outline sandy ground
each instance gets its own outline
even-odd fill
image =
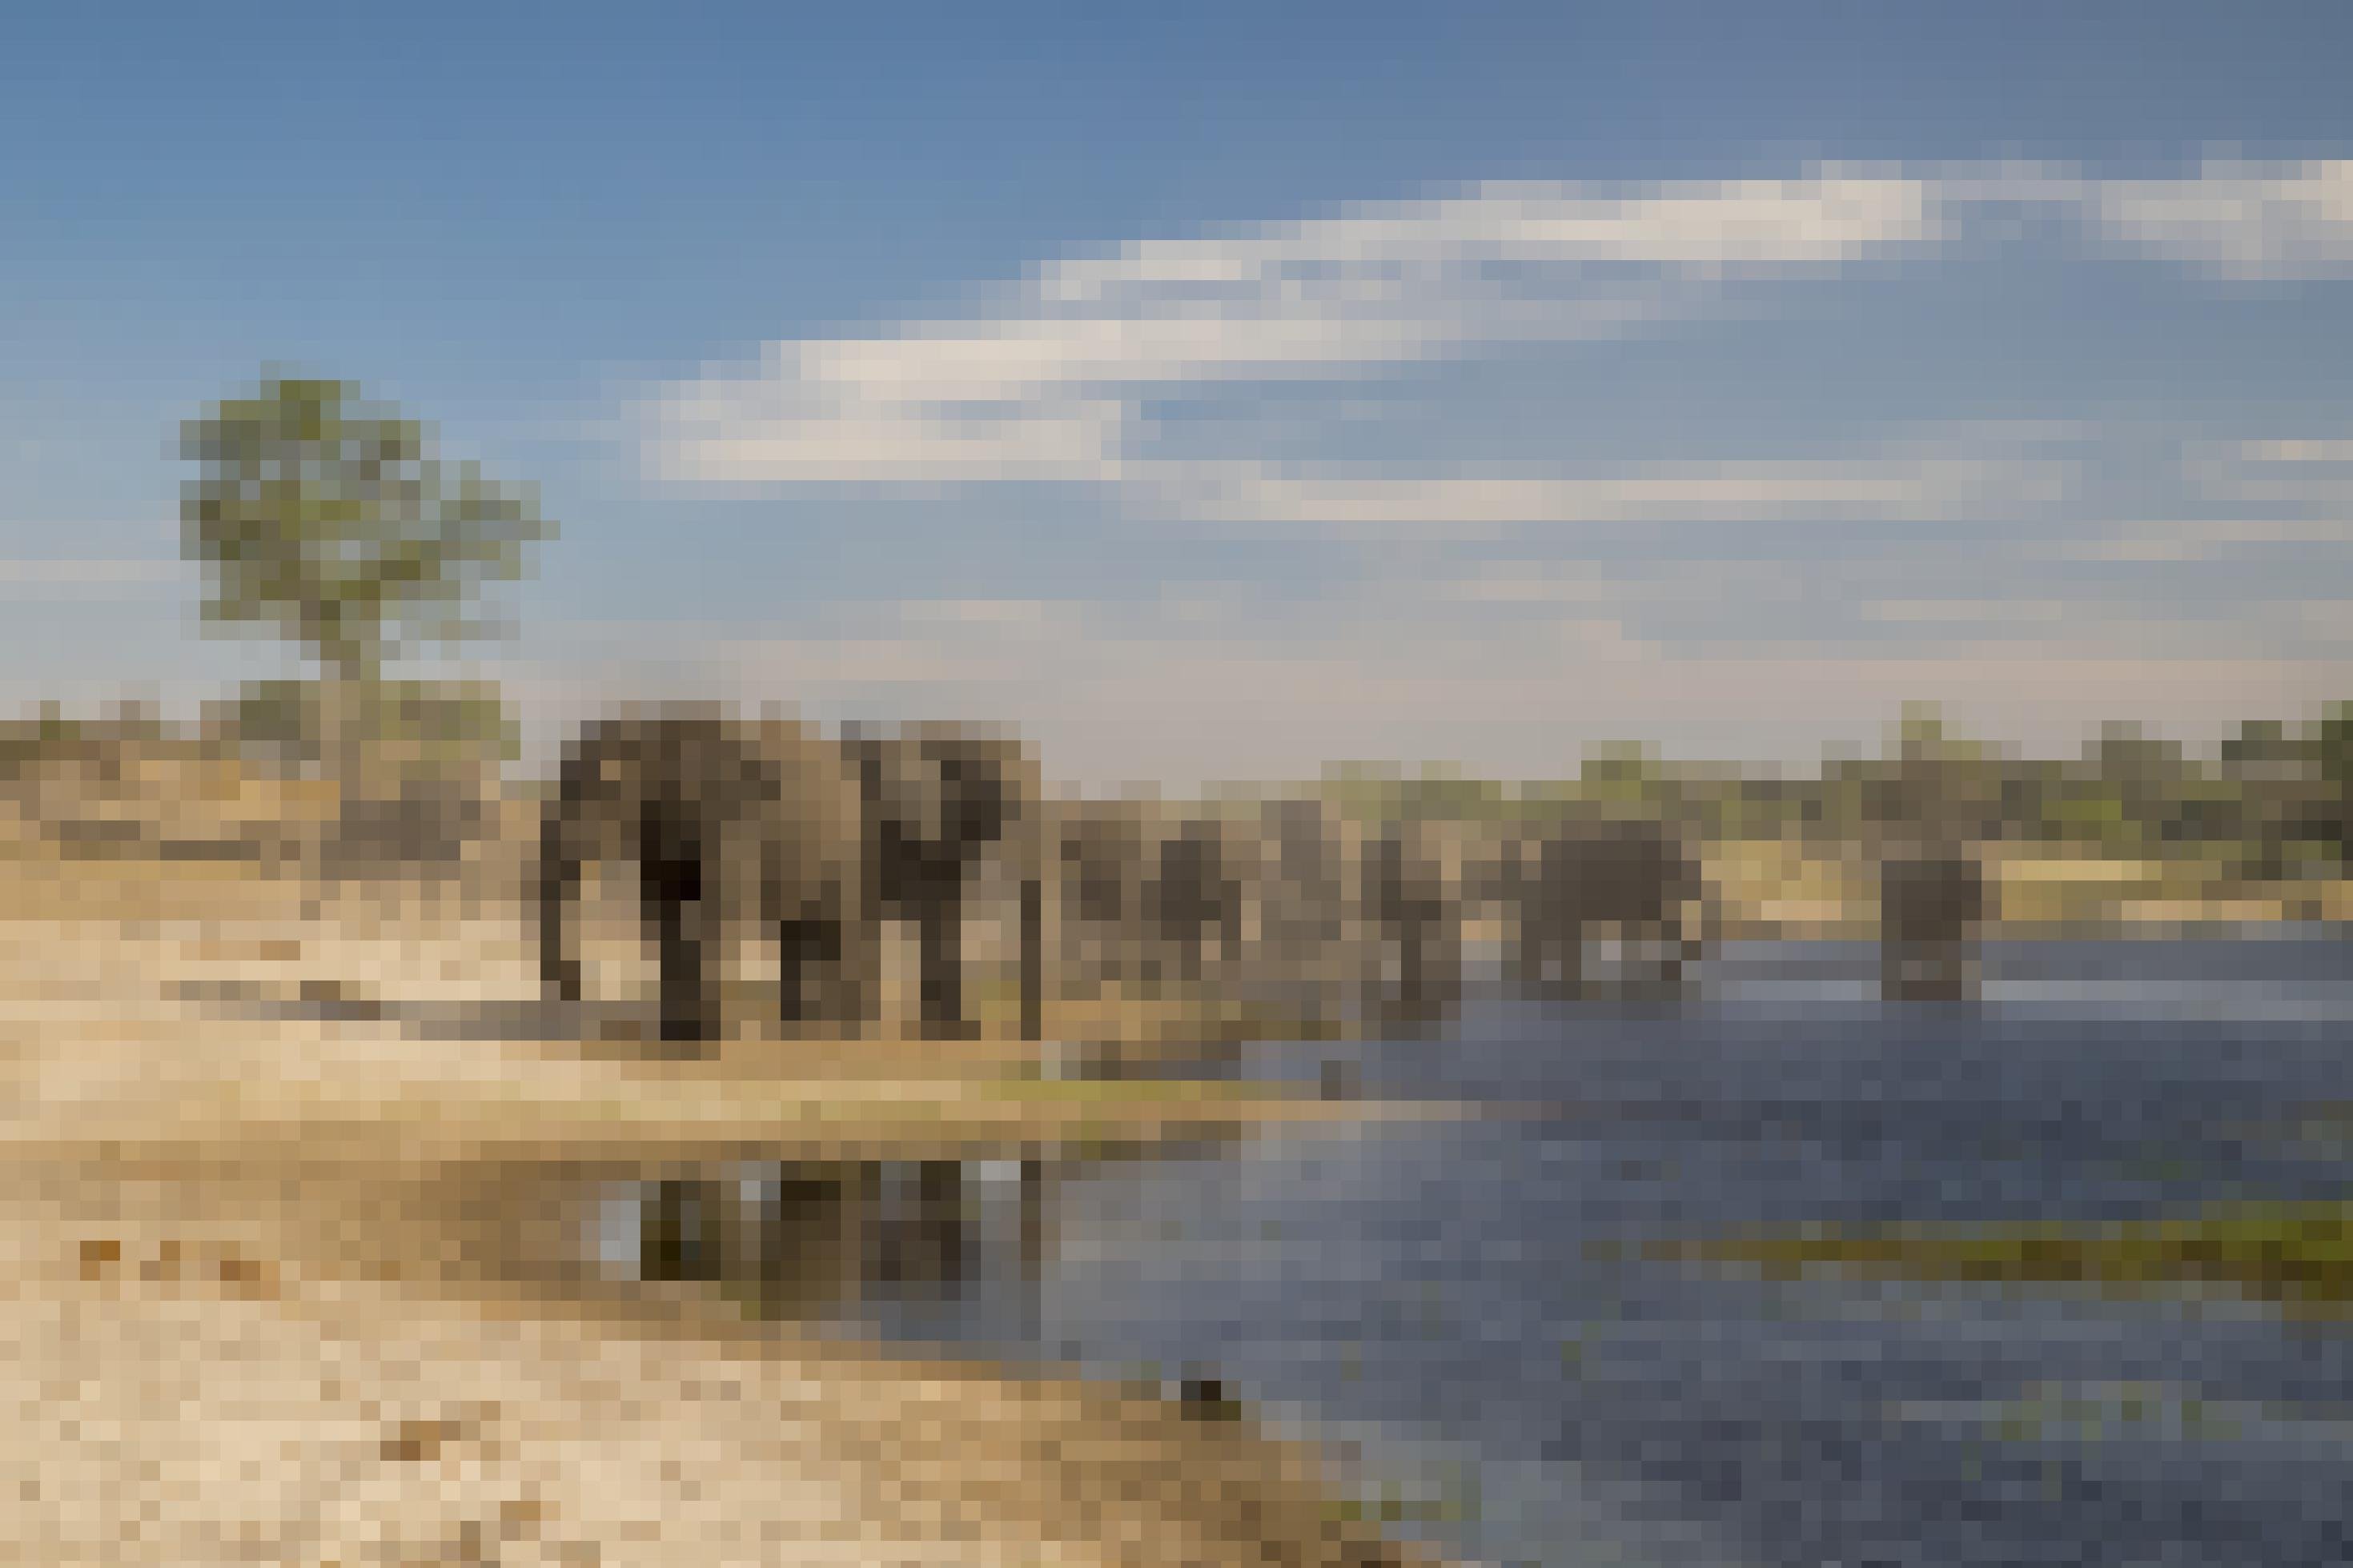
[[[1332,1504],[1311,1454],[1266,1440],[1249,1423],[1063,1380],[893,1359],[744,1321],[715,1300],[596,1280],[565,1264],[563,1198],[585,1171],[742,1154],[798,1158],[1005,1152],[1025,1142],[1141,1143],[1366,1113],[1310,1100],[1126,1099],[1083,1085],[1007,1085],[1026,1052],[1004,1040],[961,1047],[950,1066],[932,1044],[733,1041],[703,1062],[659,1064],[547,1039],[512,910],[384,918],[230,868],[26,865],[0,874],[0,1561],[30,1563],[1298,1563],[1382,1561],[1387,1552]],[[1830,927],[1856,913],[1837,879],[1757,868],[1757,913]],[[1095,1007],[1048,1020],[1089,1035],[1159,1033],[1197,1021]]]
[[[978,1368],[893,1362],[727,1321],[707,1308],[469,1280],[458,1265],[405,1259],[406,1278],[369,1278],[371,1263],[416,1234],[415,1210],[385,1192],[272,1199],[258,1188],[155,1186],[65,1166],[16,1192],[0,1214],[11,1282],[0,1298],[0,1401],[16,1413],[0,1480],[12,1489],[0,1554],[23,1563],[1341,1563],[1381,1560],[1328,1521],[1304,1455],[1161,1404],[1061,1382],[1021,1383]]]
[[[511,993],[521,948],[483,927],[332,928],[294,901],[249,887],[210,901],[165,888],[117,895],[135,919],[105,919],[91,887],[58,885],[19,897],[0,924],[0,1146],[11,1157],[0,1215],[0,1561],[30,1563],[1339,1563],[1403,1560],[1333,1505],[1311,1454],[1263,1437],[1247,1419],[1060,1379],[903,1360],[744,1321],[715,1298],[605,1282],[568,1269],[544,1233],[566,1223],[554,1194],[578,1187],[568,1154],[633,1164],[791,1120],[744,1089],[761,1047],[688,1068],[554,1059],[544,1043],[418,1029],[416,1019]],[[969,1113],[959,1082],[876,1074],[872,1061],[769,1090],[823,1109],[813,1148],[859,1136],[918,1138],[907,1105],[938,1124]],[[1018,1107],[1026,1126],[1129,1112],[1055,1102]],[[1005,1139],[1008,1110],[991,1101],[974,1137]],[[1180,1131],[1231,1116],[1208,1104],[1183,1110]],[[498,1142],[490,1130],[522,1123],[532,1136]]]

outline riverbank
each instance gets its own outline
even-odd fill
[[[2156,936],[2297,923],[2353,924],[2353,882],[2341,878],[2287,883],[2244,880],[2208,862],[2092,856],[1997,845],[1984,852],[1993,891],[1993,913],[1985,933],[1997,939],[2020,941],[2144,935]],[[1877,940],[1877,900],[1867,863],[1771,839],[1708,846],[1702,870],[1717,900],[1723,934],[1736,940]]]
[[[0,1560],[57,1565],[258,1562],[583,1563],[1366,1563],[1419,1562],[1350,1523],[1326,1495],[1314,1455],[1162,1402],[1069,1381],[880,1353],[746,1324],[693,1303],[491,1280],[432,1264],[417,1215],[397,1189],[272,1198],[266,1184],[137,1184],[101,1169],[57,1167],[0,1205],[0,1239],[12,1265],[0,1292],[0,1398],[24,1413],[10,1438],[11,1522]],[[374,1268],[399,1252],[406,1273]]]
[[[0,925],[0,1076],[10,1087],[0,1146],[11,1173],[0,1211],[0,1398],[17,1409],[5,1561],[48,1564],[280,1561],[540,1563],[1365,1563],[1417,1561],[1359,1522],[1310,1450],[1273,1441],[1222,1400],[1199,1408],[1070,1379],[884,1353],[747,1320],[717,1293],[600,1279],[580,1265],[556,1194],[596,1176],[744,1158],[849,1161],[1144,1149],[1308,1122],[1344,1128],[1382,1110],[1219,1086],[1039,1083],[1009,1043],[735,1041],[701,1062],[652,1061],[622,1043],[550,1039],[519,987],[521,941],[464,920],[336,919],[304,889],[205,868],[47,868],[16,889]]]

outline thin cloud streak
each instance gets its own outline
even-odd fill
[[[2353,163],[2211,163],[2184,178],[2105,181],[2051,164],[1952,165],[1913,173],[1825,166],[1788,181],[1689,182],[1617,190],[1581,184],[1487,184],[1449,198],[1364,205],[1330,217],[1231,227],[1195,237],[1135,241],[1101,256],[1045,262],[967,320],[907,321],[870,334],[768,344],[756,366],[655,387],[638,413],[647,472],[659,481],[761,487],[802,483],[953,484],[1018,479],[1116,484],[1134,477],[1153,431],[1143,404],[1179,388],[1291,381],[1346,381],[1514,346],[1615,336],[1705,311],[1729,284],[1832,277],[1872,260],[1929,261],[1980,238],[2000,241],[2030,219],[2089,239],[2092,250],[2158,258],[2198,273],[2278,281],[2353,275]]]

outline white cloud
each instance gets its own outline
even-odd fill
[[[2204,499],[2223,505],[2276,509],[2306,520],[2342,523],[2353,515],[2353,442],[2328,439],[2286,438],[2198,445],[2185,453],[2181,466],[2183,477]]]
[[[767,347],[757,363],[657,389],[639,428],[655,477],[717,485],[951,486],[1016,479],[1101,486],[1125,518],[1402,550],[1360,552],[1313,605],[1176,583],[1145,608],[983,597],[838,605],[791,637],[717,644],[705,651],[745,691],[793,690],[811,702],[1020,717],[1082,773],[1178,778],[1341,755],[1420,754],[1444,734],[1506,750],[1533,729],[1561,737],[1656,734],[1661,721],[1729,736],[1879,723],[1909,698],[1960,700],[2025,739],[2104,715],[2239,715],[2316,700],[2343,671],[2267,657],[2290,635],[2331,650],[2329,582],[2304,581],[2274,610],[2229,573],[2187,619],[2118,590],[2063,598],[2093,572],[2051,572],[2047,563],[2211,562],[2265,546],[2343,544],[2353,509],[2353,442],[2295,438],[2173,448],[2158,428],[2028,420],[1946,424],[1810,456],[1504,465],[1449,461],[1444,450],[1289,460],[1314,434],[1284,401],[1258,422],[1221,419],[1218,399],[1285,383],[1343,403],[1409,368],[1627,334],[1718,308],[1725,288],[1831,277],[1859,265],[1984,258],[2031,231],[2078,259],[2277,284],[2353,273],[2353,163],[2211,164],[2176,179],[2119,181],[2044,164],[1812,172],[1791,181],[1638,186],[1509,185],[1136,243],[1041,264],[964,312]],[[1191,395],[1211,409],[1176,458],[1153,405]],[[1445,549],[1485,540],[1535,559],[1470,565]],[[1729,525],[1738,545],[1675,524]],[[1674,658],[1645,637],[1679,627]]]
[[[2280,164],[2208,163],[2192,178],[2110,182],[2087,187],[2085,202],[2093,222],[2120,238],[2171,260],[2216,274],[2251,281],[2353,277],[2353,161],[2315,161]]]
[[[1326,465],[1315,469],[1244,462],[1131,464],[1124,504],[1134,511],[1206,521],[1318,525],[1326,538],[1378,539],[1444,527],[1449,537],[1499,536],[1517,525],[1777,521],[1789,519],[1923,521],[2049,503],[2064,494],[2069,468],[2057,460],[1989,454],[1984,458],[1905,456],[1858,458],[1659,462],[1533,473],[1524,469],[1406,476]]]
[[[1663,314],[1685,314],[1710,287],[1733,279],[1814,273],[1936,238],[1932,191],[1915,179],[1818,174],[1792,181],[1672,185],[1616,194],[1576,185],[1483,185],[1458,197],[1360,207],[1336,216],[1127,245],[1103,257],[1043,263],[991,310],[960,321],[913,321],[865,336],[770,344],[758,366],[656,389],[649,409],[649,466],[657,478],[729,483],[962,481],[996,479],[1118,479],[1139,430],[1141,397],[1183,385],[1356,376],[1507,343],[1605,337]]]
[[[2296,439],[2292,438],[2242,442],[2238,449],[2242,460],[2252,463],[2278,464],[2353,464],[2353,439]]]
[[[2051,164],[1958,165],[1917,170],[1819,167],[1790,180],[1643,185],[1485,184],[1451,196],[1349,207],[1334,216],[1222,228],[1190,237],[1139,240],[1092,257],[1049,260],[961,319],[911,320],[865,334],[769,344],[757,364],[655,388],[642,414],[647,466],[658,479],[723,484],[954,484],[1004,479],[1108,482],[1163,477],[1136,464],[1150,429],[1142,402],[1191,387],[1357,378],[1512,345],[1607,337],[1706,309],[1725,283],[1826,276],[1871,258],[1928,258],[1973,236],[2008,236],[2030,216],[2205,272],[2267,279],[2337,276],[2353,266],[2353,163],[2209,166],[2179,179],[2102,180]]]
[[[910,626],[950,626],[981,627],[1017,632],[1040,632],[1079,613],[1079,605],[1033,599],[913,599],[896,602],[892,610],[898,619]]]
[[[1865,622],[1903,625],[2054,625],[2067,619],[2079,607],[2068,602],[2052,599],[1911,598],[1873,599],[1858,605],[1857,616]]]
[[[2220,520],[2173,520],[2110,525],[2101,537],[2055,542],[2038,552],[2049,558],[2084,562],[2166,563],[2209,562],[2253,551],[2285,545],[2353,545],[2353,519],[2227,519]]]
[[[1437,585],[1437,596],[1443,601],[1477,606],[1524,605],[1527,606],[1588,607],[1623,604],[1637,591],[1624,579],[1579,569],[1574,563],[1519,562],[1499,564]]]

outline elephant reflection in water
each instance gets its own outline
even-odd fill
[[[1883,852],[1879,864],[1882,994],[1887,1000],[1959,1001],[1973,995],[1977,983],[1977,957],[1983,924],[1991,917],[1991,902],[1983,865],[1977,854],[1956,843],[1898,845]]]
[[[1514,987],[1534,994],[1577,994],[1587,984],[1587,943],[1596,933],[1614,933],[1628,952],[1648,948],[1656,954],[1658,979],[1675,984],[1694,944],[1685,916],[1686,906],[1704,894],[1699,871],[1680,834],[1664,823],[1646,819],[1575,819],[1550,826],[1505,850],[1504,881],[1513,888],[1513,923],[1506,973]]]
[[[888,1295],[915,1300],[952,1297],[992,1263],[965,1165],[951,1159],[911,1162],[768,1165],[723,1174],[670,1177],[646,1184],[638,1205],[638,1275],[647,1281],[717,1283],[768,1317],[828,1312],[879,1289]],[[1006,1259],[1021,1279],[1036,1280],[1050,1252],[1054,1178],[1050,1165],[1032,1160],[1020,1165],[1018,1229]]]
[[[648,1184],[639,1199],[638,1274],[645,1280],[727,1285],[764,1317],[827,1310],[856,1297],[863,1272],[869,1205],[856,1168],[782,1166],[738,1175],[665,1179]]]

